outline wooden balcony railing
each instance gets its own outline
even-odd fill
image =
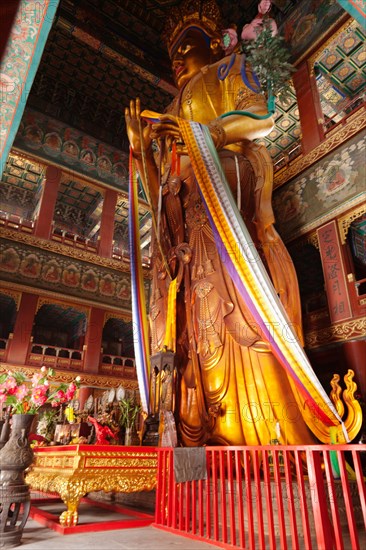
[[[33,365],[51,367],[58,367],[64,369],[83,370],[83,351],[73,349],[40,344],[32,343],[28,357],[27,363]]]
[[[28,233],[33,233],[34,229],[34,222],[31,220],[25,219],[17,215],[11,214],[0,210],[0,226],[9,228],[10,229],[14,229]]]
[[[93,252],[97,252],[98,248],[98,241],[90,239],[72,232],[64,230],[54,225],[51,235],[51,239],[71,247],[83,249],[88,250]]]
[[[115,374],[122,377],[127,378],[136,378],[136,373],[135,360],[132,358],[107,354],[102,353],[101,368],[102,373],[109,374]]]

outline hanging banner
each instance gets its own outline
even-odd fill
[[[335,220],[333,220],[317,230],[319,245],[329,307],[330,318],[332,323],[340,322],[351,317],[351,309],[343,264],[339,239]]]
[[[135,356],[135,361],[142,408],[144,412],[149,413],[149,374],[150,370],[149,347],[149,336],[143,274],[141,256],[138,208],[138,186],[136,174],[131,151],[130,155],[129,172],[129,235],[131,278],[132,309],[134,329],[133,333]]]
[[[295,334],[289,337],[292,330],[281,303],[263,264],[258,257],[253,255],[254,245],[230,191],[208,128],[196,123],[178,119],[179,125],[199,186],[200,190],[212,227],[218,248],[226,267],[252,315],[271,347],[273,353],[291,378],[307,403],[311,405],[318,418],[329,431],[329,426],[341,426],[345,440],[349,439],[342,420],[316,376]],[[314,424],[310,428],[315,429]]]

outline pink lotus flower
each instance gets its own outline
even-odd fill
[[[32,381],[32,386],[37,386],[39,382],[43,375],[42,373],[35,373],[32,378],[31,383]]]
[[[57,388],[52,388],[49,379],[50,377],[54,376],[54,370],[43,367],[32,376],[31,380],[28,381],[25,373],[21,372],[10,372],[0,375],[0,402],[10,406],[13,414],[25,413],[32,414],[36,413],[39,408],[46,403],[51,403],[52,407],[57,407],[72,399],[80,382],[80,378],[78,377],[68,385],[64,383],[59,384]]]
[[[27,395],[29,391],[29,388],[24,384],[21,385],[16,388],[16,390],[15,395],[18,401],[22,401]]]
[[[47,400],[46,390],[48,389],[43,386],[38,386],[32,390],[31,400],[35,405],[39,406],[42,406]]]
[[[8,391],[9,392],[16,389],[17,385],[16,379],[11,375],[6,378],[4,385],[5,387]],[[13,391],[12,393],[14,393]]]
[[[75,384],[76,383],[71,382],[66,392],[66,399],[68,400],[72,400],[75,394],[77,388]]]
[[[65,392],[62,390],[58,390],[56,394],[56,398],[58,399],[60,403],[63,403],[67,401],[67,398]]]

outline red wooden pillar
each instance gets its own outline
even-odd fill
[[[40,201],[40,206],[37,220],[35,225],[34,234],[39,237],[47,239],[50,239],[51,230],[58,190],[62,172],[59,168],[52,166],[47,166],[43,191]]]
[[[85,338],[84,355],[84,368],[85,372],[96,373],[99,369],[101,354],[102,336],[104,321],[104,310],[93,307],[91,309],[89,321]]]
[[[100,232],[99,247],[98,251],[101,256],[108,257],[112,257],[112,250],[114,231],[115,210],[117,202],[118,192],[108,189],[105,192],[105,193],[101,218]]]
[[[366,371],[365,367],[366,347],[366,340],[350,340],[343,343],[343,347],[347,363],[347,367],[355,372],[355,381],[358,387],[359,392],[360,392],[366,401]]]
[[[303,152],[306,154],[320,144],[324,137],[324,130],[322,121],[323,117],[318,91],[314,74],[311,73],[307,61],[303,61],[297,69],[292,78],[296,93],[301,125],[302,135],[302,142]]]
[[[35,315],[37,310],[38,296],[33,294],[23,293],[21,299],[14,328],[13,338],[10,339],[7,358],[7,363],[14,363],[22,365],[26,363],[27,356]]]
[[[79,403],[79,410],[82,411],[89,396],[92,395],[92,388],[88,387],[80,387],[78,395]]]

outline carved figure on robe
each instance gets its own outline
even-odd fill
[[[158,229],[153,238],[153,276],[150,318],[153,355],[163,349],[165,332],[169,278],[178,277],[176,362],[180,380],[177,402],[179,421],[178,429],[181,442],[188,447],[209,444],[253,445],[268,444],[275,436],[275,426],[279,421],[285,444],[314,443],[314,438],[306,424],[315,429],[317,420],[303,402],[294,384],[272,353],[268,341],[264,340],[247,305],[239,294],[220,256],[179,126],[177,117],[198,122],[208,127],[232,192],[244,221],[267,267],[290,320],[301,339],[300,303],[296,275],[292,262],[273,225],[274,221],[271,203],[272,179],[272,162],[266,150],[251,141],[269,134],[274,124],[273,117],[255,119],[234,113],[243,110],[262,116],[268,115],[265,97],[256,92],[251,69],[243,64],[243,56],[234,54],[224,58],[221,43],[219,10],[214,2],[196,2],[188,0],[172,11],[165,31],[175,80],[179,93],[158,121],[149,126],[141,117],[140,99],[131,101],[125,112],[127,130],[133,156],[143,183],[148,187]],[[160,150],[154,153],[153,139]]]

